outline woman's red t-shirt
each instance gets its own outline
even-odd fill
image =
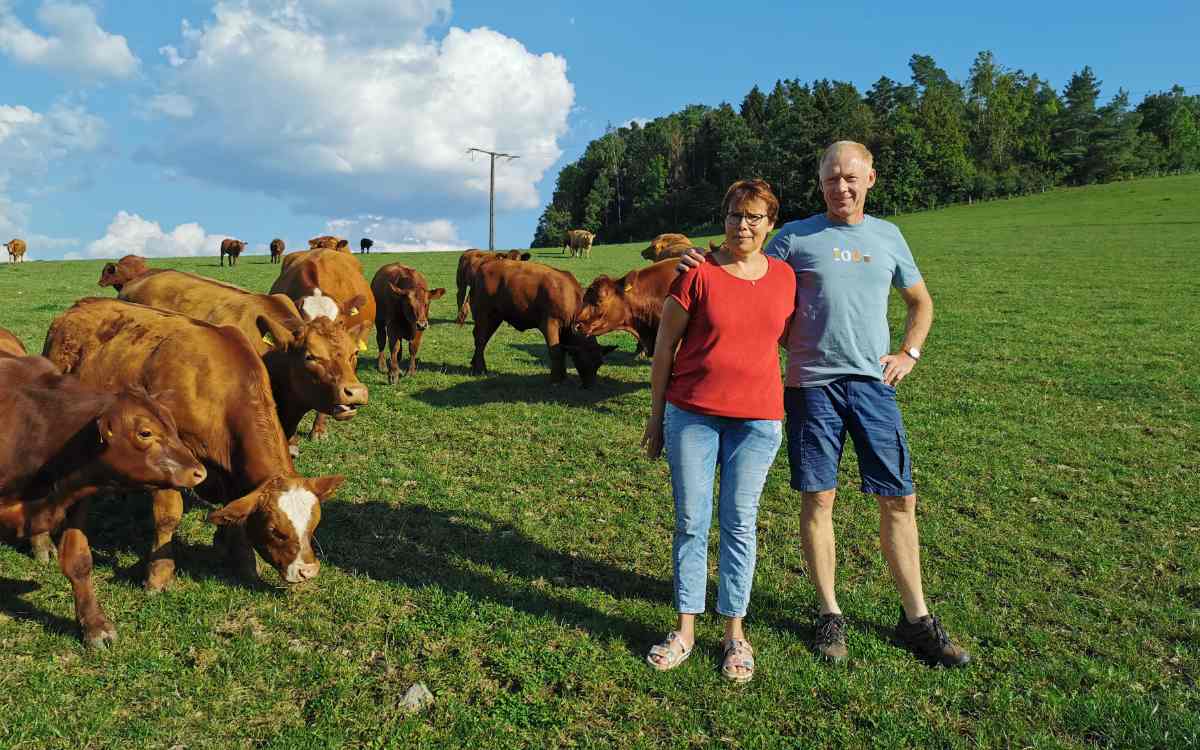
[[[668,292],[690,315],[673,367],[665,399],[680,408],[709,415],[746,419],[784,419],[783,392],[778,349],[779,341],[795,308],[796,276],[790,265],[770,257],[766,274],[753,282],[735,277],[716,264],[710,255],[703,265],[675,278]]]

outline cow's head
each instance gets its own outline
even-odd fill
[[[581,305],[573,325],[575,333],[585,336],[593,336],[615,330],[628,315],[628,306],[624,297],[624,291],[619,280],[614,280],[606,275],[599,275],[584,292]]]
[[[296,583],[317,577],[320,567],[311,545],[312,536],[320,520],[320,502],[331,496],[344,481],[344,476],[335,475],[316,478],[292,477],[276,477],[265,482],[246,495],[211,513],[208,519],[217,525],[243,525],[249,539],[260,555],[272,565],[287,583]]]
[[[389,282],[390,289],[395,298],[397,306],[405,319],[412,327],[413,331],[422,331],[428,328],[428,313],[430,301],[441,298],[445,293],[445,288],[437,288],[429,291],[424,284],[401,287]]]
[[[356,415],[358,407],[368,403],[368,389],[357,379],[356,370],[359,346],[342,323],[322,317],[304,321],[297,328],[290,328],[264,316],[259,316],[256,322],[265,342],[272,348],[273,356],[284,360],[288,385],[301,400],[321,412],[343,421],[351,419]]]
[[[195,487],[206,479],[206,470],[180,438],[173,416],[155,398],[144,391],[135,389],[120,392],[113,403],[97,417],[97,427],[102,448],[99,460],[112,473],[128,484],[159,488]]]
[[[583,388],[590,388],[595,382],[598,370],[602,363],[605,356],[615,350],[616,346],[601,346],[593,336],[581,336],[568,331],[568,335],[564,337],[563,348],[571,358],[580,377]]]
[[[102,270],[98,283],[101,286],[111,286],[119,292],[123,285],[143,274],[148,270],[144,258],[134,255],[126,255],[116,262],[106,263]]]

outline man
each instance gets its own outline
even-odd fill
[[[952,643],[938,620],[928,612],[922,591],[915,495],[906,436],[895,397],[895,388],[916,366],[933,318],[933,302],[898,227],[864,213],[866,197],[876,180],[872,154],[860,143],[840,140],[827,148],[818,168],[827,212],[784,225],[764,252],[791,264],[797,275],[797,306],[787,343],[788,357],[785,397],[791,485],[802,494],[802,543],[805,560],[820,602],[814,647],[826,660],[846,660],[846,624],[835,595],[836,552],[832,518],[838,466],[847,433],[851,436],[859,461],[862,491],[876,496],[880,514],[880,544],[903,603],[895,639],[927,663],[961,667],[970,661],[969,653]],[[908,308],[906,330],[899,350],[889,353],[890,336],[886,317],[889,286],[896,287]],[[698,264],[703,257],[692,250],[680,266]]]

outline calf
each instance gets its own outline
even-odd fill
[[[472,374],[486,373],[484,349],[500,325],[505,322],[520,331],[536,328],[542,333],[549,351],[552,383],[566,378],[565,353],[571,356],[585,388],[592,386],[604,356],[617,347],[599,345],[594,338],[575,334],[571,327],[582,298],[582,289],[572,274],[542,264],[504,260],[496,260],[483,265],[471,293],[470,301],[474,322],[475,351],[471,363]]]
[[[16,336],[6,329],[0,328],[0,356],[21,357],[25,356],[27,353],[22,343]]]
[[[493,260],[502,259],[527,261],[532,257],[530,253],[513,250],[505,252],[496,252],[471,249],[463,252],[459,259],[456,275],[457,296],[456,303],[458,312],[456,320],[457,325],[463,325],[468,314],[467,295],[480,267],[484,264]]]
[[[395,263],[381,267],[373,278],[370,288],[377,303],[375,325],[378,349],[378,367],[381,372],[385,371],[385,345],[390,347],[390,359],[386,370],[390,383],[395,384],[399,378],[398,358],[403,347],[402,340],[409,341],[409,354],[408,375],[415,374],[417,358],[423,333],[428,328],[428,303],[445,295],[445,288],[429,289],[425,277],[414,269]]]
[[[590,257],[591,249],[595,234],[586,230],[576,229],[566,231],[564,242],[564,247],[569,253],[572,256]]]
[[[374,244],[373,239],[363,237],[360,241],[360,253],[365,253],[369,254]]]
[[[271,241],[269,246],[270,256],[270,262],[273,264],[281,262],[282,257],[285,251],[285,244],[283,239],[276,238]]]
[[[256,576],[255,549],[291,584],[315,577],[320,569],[309,542],[320,518],[320,503],[344,481],[340,475],[309,479],[297,474],[278,418],[265,366],[244,335],[234,326],[219,327],[178,314],[117,300],[84,298],[52,321],[43,352],[65,372],[76,373],[85,385],[102,390],[139,385],[161,395],[159,399],[175,419],[181,439],[205,465],[209,477],[195,489],[202,498],[223,506],[208,516],[218,526],[217,543],[225,547],[244,576]],[[176,490],[154,492],[155,541],[148,558],[147,589],[163,589],[174,576],[173,536],[183,513],[182,497]]]
[[[25,242],[19,238],[15,238],[4,245],[8,252],[10,263],[19,262],[23,262],[27,247]]]
[[[136,255],[126,255],[116,262],[109,262],[103,268],[98,282],[98,286],[111,286],[119,293],[125,284],[152,271],[146,264],[144,258]]]
[[[665,233],[657,236],[650,242],[649,246],[642,251],[641,257],[654,262],[681,256],[693,246],[691,240],[683,234],[675,233]]]
[[[238,258],[245,248],[246,242],[230,238],[222,239],[220,247],[220,264],[224,267],[226,254],[229,256],[229,264],[231,267],[235,265]]]
[[[597,336],[617,330],[628,331],[638,340],[638,350],[653,356],[656,337],[665,299],[671,283],[675,277],[677,260],[665,260],[643,269],[635,269],[615,281],[606,275],[598,276],[584,293],[581,307],[573,324],[576,333],[586,336]]]
[[[84,387],[76,376],[65,376],[45,357],[0,358],[0,387],[6,395],[6,408],[0,411],[0,532],[11,538],[43,537],[67,520],[59,546],[60,567],[73,587],[76,616],[88,646],[101,646],[115,638],[115,630],[97,601],[91,579],[92,559],[84,526],[89,498],[102,490],[121,489],[131,490],[194,487],[205,480],[207,472],[181,439],[174,419],[158,400],[136,386],[115,393]]]

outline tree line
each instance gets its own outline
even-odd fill
[[[669,231],[702,231],[720,224],[720,204],[725,188],[736,179],[759,176],[770,182],[781,200],[782,221],[809,215],[823,208],[815,177],[821,152],[832,141],[846,139],[863,142],[873,151],[879,178],[868,209],[881,216],[953,203],[1038,192],[1056,185],[1079,185],[1200,169],[1200,96],[1189,96],[1182,86],[1145,96],[1135,108],[1123,88],[1105,105],[1098,101],[1101,83],[1088,66],[1073,75],[1061,93],[1040,77],[1001,66],[990,51],[979,52],[965,82],[956,82],[928,56],[914,55],[910,61],[911,81],[906,85],[882,76],[864,95],[848,82],[778,80],[766,95],[756,86],[743,97],[740,107],[693,105],[646,123],[612,128],[589,144],[581,158],[560,170],[552,199],[540,218],[531,247],[561,247],[565,230],[579,227],[596,233],[600,242],[624,242]]]

